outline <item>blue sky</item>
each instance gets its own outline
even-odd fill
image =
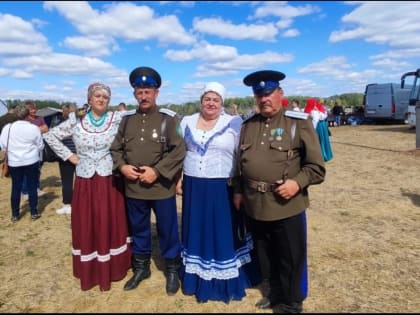
[[[345,93],[363,93],[367,83],[399,82],[402,73],[420,68],[420,2],[340,1],[278,1],[274,2],[256,1],[132,1],[0,1],[0,99],[37,99],[76,102],[80,107],[85,103],[87,86],[94,81],[101,81],[112,88],[111,104],[115,105],[121,102],[136,104],[127,78],[132,69],[139,66],[153,67],[161,74],[163,82],[158,99],[159,104],[180,104],[190,101],[197,101],[206,82],[217,81],[225,85],[228,98],[252,96],[251,89],[243,85],[242,80],[247,74],[257,70],[269,69],[283,71],[287,76],[281,83],[286,95],[297,95],[323,97]]]

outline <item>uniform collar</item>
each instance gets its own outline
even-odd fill
[[[148,110],[147,111],[143,111],[139,108],[137,108],[136,113],[143,115],[150,115],[159,111],[159,109],[157,105],[154,106]]]

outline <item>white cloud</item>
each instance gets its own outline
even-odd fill
[[[31,23],[25,21],[21,18],[8,14],[0,14],[0,55],[6,56],[21,55],[29,55],[41,53],[46,53],[52,51],[48,45],[48,41],[46,37],[36,31],[33,27]]]
[[[195,18],[193,21],[193,29],[201,33],[208,34],[230,39],[239,40],[249,39],[267,41],[274,41],[278,32],[276,28],[273,23],[259,24],[261,25],[254,24],[248,25],[244,24],[240,24],[236,25],[228,21],[226,21],[220,18]]]
[[[92,76],[92,74],[99,76],[115,77],[122,76],[126,77],[126,73],[116,68],[111,64],[96,58],[76,56],[77,55],[63,54],[50,54],[46,55],[37,55],[22,57],[16,57],[8,58],[7,62],[9,66],[19,68],[29,73],[36,72],[47,74],[62,75],[85,75]]]
[[[292,37],[296,37],[300,35],[300,32],[296,29],[289,29],[287,30],[281,34],[283,38],[284,37],[288,37],[288,38]]]
[[[111,37],[117,37],[129,41],[133,41],[153,39],[163,44],[192,44],[195,40],[193,36],[187,33],[179,21],[177,17],[173,15],[159,16],[149,7],[128,2],[117,2],[105,5],[103,11],[94,10],[87,2],[75,1],[68,2],[46,1],[43,7],[48,10],[56,10],[70,22],[77,29],[84,35],[105,35]]]
[[[418,12],[420,8],[419,3],[415,1],[410,2],[404,1],[393,1],[387,2],[379,1],[364,2],[350,13],[343,16],[341,20],[346,27],[344,29],[333,31],[330,36],[329,41],[333,43],[348,40],[362,39],[369,43],[386,44],[394,47],[417,48],[420,41],[420,20],[418,17]]]
[[[253,17],[254,18],[262,18],[271,16],[275,16],[286,19],[292,19],[298,17],[304,16],[320,12],[319,7],[311,5],[296,6],[288,5],[288,1],[271,1],[273,2],[268,1],[263,5],[257,8]]]
[[[78,36],[68,37],[64,40],[63,45],[71,49],[82,51],[88,56],[95,57],[104,56],[108,56],[112,53],[121,49],[119,47],[114,39],[101,35],[94,36]]]
[[[209,63],[205,63],[197,67],[197,71],[194,76],[199,77],[206,77],[224,75],[233,74],[239,72],[237,71],[245,70],[262,68],[266,65],[274,64],[287,63],[291,62],[293,60],[293,56],[289,54],[283,54],[275,52],[268,51],[263,53],[255,54],[247,54],[239,55],[233,59],[228,61],[222,61]]]
[[[202,60],[206,60],[210,62],[221,60],[227,60],[232,59],[237,57],[238,55],[237,49],[234,47],[223,45],[212,45],[205,41],[200,41],[202,42],[197,43],[189,50],[175,50],[171,49],[166,51],[164,57],[172,61],[187,61],[195,59]]]

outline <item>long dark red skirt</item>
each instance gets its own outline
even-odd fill
[[[103,292],[111,288],[111,281],[117,281],[123,279],[131,266],[131,249],[129,241],[128,229],[122,182],[119,178],[112,176],[101,176],[97,174],[88,179],[76,176],[72,204],[71,222],[72,228],[72,243],[73,273],[80,281],[82,290],[88,290],[98,284]]]

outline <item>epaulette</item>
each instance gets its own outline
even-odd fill
[[[309,114],[307,113],[302,112],[293,110],[286,110],[285,114],[284,115],[288,117],[300,119],[304,119],[305,121],[309,116]]]
[[[167,108],[160,108],[159,111],[160,112],[168,115],[172,117],[173,117],[177,114],[176,112],[171,110]]]
[[[250,121],[253,117],[254,118],[257,113],[252,113],[254,114],[250,115],[247,117],[243,119],[243,123]]]
[[[135,114],[136,114],[136,109],[132,109],[130,110],[124,111],[122,114],[123,117],[128,116]]]

